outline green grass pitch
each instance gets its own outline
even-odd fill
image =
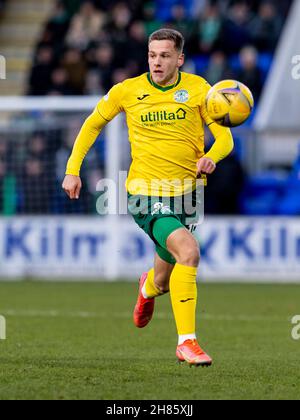
[[[186,365],[177,365],[175,358],[177,338],[168,295],[157,299],[155,318],[145,330],[137,330],[132,324],[132,313],[137,293],[137,283],[45,283],[26,282],[22,283],[0,283],[0,314],[7,318],[7,339],[0,341],[0,399],[65,399],[140,400],[263,399],[300,399],[300,341],[294,341],[291,336],[292,326],[291,320],[294,315],[300,315],[300,285],[199,284],[198,335],[201,345],[215,359],[212,368],[190,368]]]

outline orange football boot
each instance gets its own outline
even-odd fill
[[[151,320],[153,315],[155,302],[155,298],[145,299],[142,293],[142,289],[147,279],[148,273],[144,273],[140,278],[139,287],[139,293],[137,302],[134,311],[133,320],[134,318],[134,324],[139,328],[144,328]]]
[[[198,343],[196,339],[191,340],[187,340],[182,344],[177,347],[176,355],[179,362],[187,362],[191,366],[211,366],[213,361],[212,361],[211,357],[206,354],[201,348]]]

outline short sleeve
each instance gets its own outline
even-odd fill
[[[202,93],[200,107],[200,113],[202,118],[207,126],[208,126],[215,122],[210,118],[208,112],[207,113],[206,98],[208,93],[211,88],[211,86],[208,82],[204,82],[202,86]]]
[[[118,114],[124,111],[122,104],[123,92],[124,88],[122,83],[119,83],[112,88],[108,93],[108,94],[104,96],[98,104],[97,109],[100,114],[105,120],[110,121]]]

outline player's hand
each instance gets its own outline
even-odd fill
[[[62,187],[71,200],[78,200],[80,196],[80,192],[82,187],[82,182],[79,176],[67,175],[66,176],[62,185]]]
[[[199,176],[202,174],[211,174],[215,171],[216,167],[216,165],[214,161],[212,159],[203,157],[203,158],[200,159],[197,164],[197,176]]]

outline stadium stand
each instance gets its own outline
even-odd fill
[[[47,95],[51,94],[69,95],[103,93],[115,83],[136,75],[147,70],[144,58],[147,50],[147,38],[151,32],[163,26],[173,27],[182,31],[187,39],[186,50],[196,72],[200,74],[204,72],[212,84],[220,75],[228,75],[235,77],[249,85],[258,100],[265,79],[272,61],[272,57],[282,29],[285,14],[270,1],[257,2],[251,1],[220,2],[160,0],[146,3],[138,0],[125,2],[114,1],[108,3],[100,0],[71,2],[59,0],[56,5],[37,44],[34,63],[29,80],[28,95]]]
[[[0,0],[0,17],[1,17],[4,10],[5,5],[6,1],[4,0]]]
[[[42,0],[38,2],[31,0],[24,0],[21,2],[17,0],[5,0],[0,7],[0,17],[1,21],[0,30],[0,53],[7,58],[7,78],[6,83],[1,85],[1,95],[19,95],[24,94],[25,88],[27,81],[27,75],[31,68],[32,62],[32,52],[42,27],[48,16],[52,6],[52,0]]]

